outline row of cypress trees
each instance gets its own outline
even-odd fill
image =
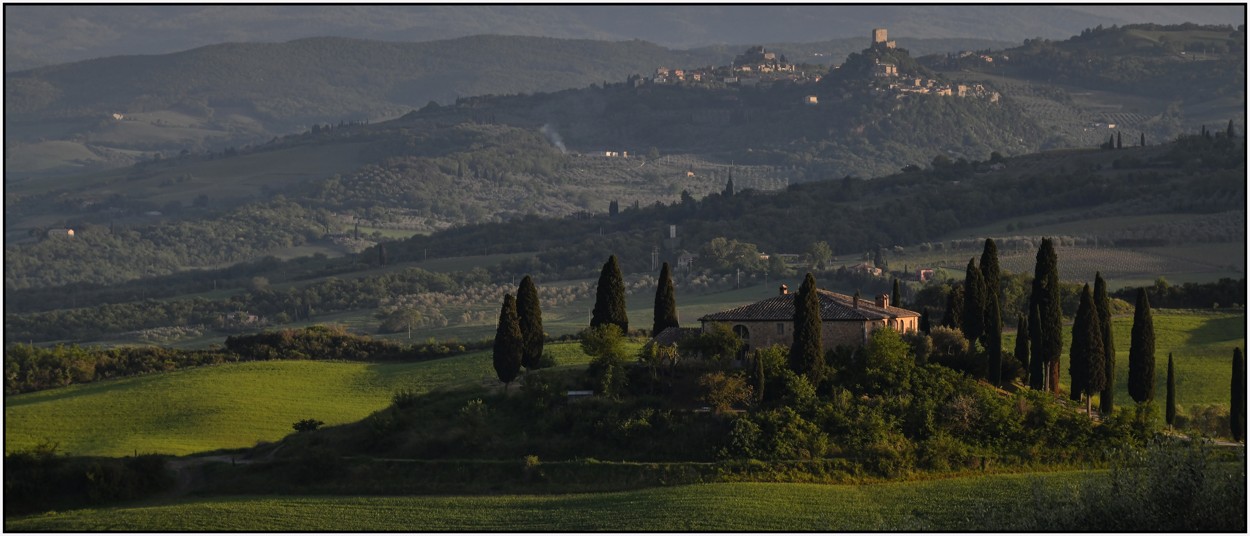
[[[531,277],[527,274],[521,281],[515,298],[511,293],[504,296],[493,346],[493,364],[499,379],[506,385],[514,381],[521,369],[533,370],[539,367],[545,337],[537,289]],[[624,334],[629,331],[623,276],[616,256],[612,255],[603,266],[597,286],[596,298],[590,323],[591,328],[615,324]],[[662,268],[655,298],[655,311],[652,337],[668,327],[679,327],[675,299],[675,288],[667,261]]]

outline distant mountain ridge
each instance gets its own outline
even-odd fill
[[[1034,37],[1063,38],[1092,26],[1139,22],[1212,24],[1245,19],[1244,5],[1113,5],[1091,6],[1075,4],[1059,6],[843,5],[564,5],[560,6],[484,5],[297,6],[293,5],[153,5],[105,6],[7,5],[5,12],[5,69],[10,71],[102,56],[169,53],[222,42],[284,41],[313,36],[336,36],[397,41],[430,41],[480,34],[503,34],[603,40],[643,39],[669,47],[686,48],[728,43],[802,42],[866,35],[865,28],[886,27],[920,38],[977,38],[1012,42]]]

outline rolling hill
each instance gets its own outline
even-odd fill
[[[1016,42],[1023,37],[1061,38],[1091,26],[1140,22],[1213,24],[1244,18],[1244,10],[1236,6],[997,6],[508,6],[470,5],[444,6],[323,6],[313,9],[290,6],[54,6],[16,5],[7,12],[5,31],[5,71],[9,71],[103,56],[170,53],[223,42],[283,41],[318,36],[334,36],[395,41],[420,41],[450,39],[479,34],[505,34],[576,39],[617,40],[642,39],[670,47],[688,48],[732,42],[808,41],[866,35],[865,28],[887,26],[920,38],[982,38]]]
[[[748,46],[719,46],[677,51],[638,40],[615,42],[534,37],[481,35],[440,41],[398,42],[322,37],[279,43],[241,43],[219,44],[171,54],[118,56],[44,67],[6,74],[6,143],[13,157],[6,160],[8,175],[63,173],[89,168],[112,167],[163,152],[167,156],[186,150],[197,152],[258,143],[318,123],[377,120],[399,116],[433,101],[450,103],[467,96],[545,92],[619,81],[634,73],[651,73],[659,66],[725,64]],[[770,47],[799,61],[826,64],[840,62],[848,53],[863,46],[863,38],[792,45],[783,43]],[[939,53],[1011,44],[973,39],[912,39],[906,42],[922,53]]]

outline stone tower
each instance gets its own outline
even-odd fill
[[[896,48],[896,42],[888,40],[888,33],[886,28],[874,28],[872,31],[872,42],[869,48],[882,48],[891,49]]]
[[[872,31],[872,46],[884,46],[888,39],[888,33],[886,28],[874,28]]]

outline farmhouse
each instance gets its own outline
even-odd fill
[[[830,349],[840,345],[864,345],[873,331],[887,327],[903,333],[913,332],[918,329],[919,313],[889,305],[889,294],[878,296],[874,302],[817,288],[821,313],[822,341],[824,348]],[[783,284],[779,295],[756,303],[704,316],[699,319],[705,331],[714,323],[727,323],[745,343],[748,350],[763,348],[777,344],[788,346],[793,343],[794,329],[793,324],[795,296]]]

